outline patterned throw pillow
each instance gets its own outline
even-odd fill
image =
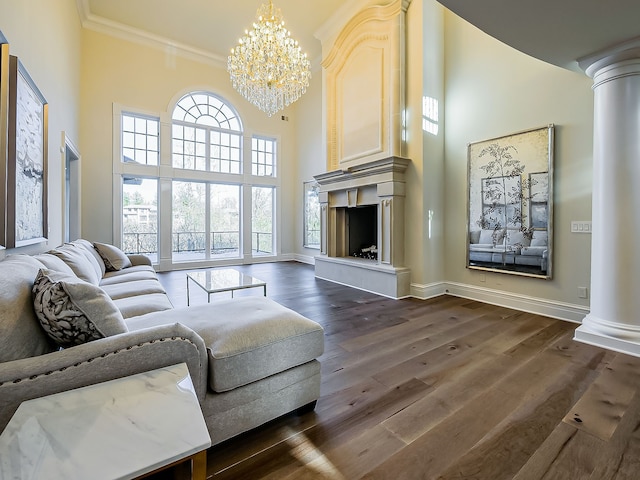
[[[94,246],[102,258],[108,271],[116,271],[132,266],[131,262],[127,255],[121,250],[115,246],[96,242]]]
[[[81,344],[109,336],[127,332],[128,330],[120,312],[113,302],[103,290],[98,287],[73,276],[45,269],[40,269],[33,286],[34,309],[39,320],[46,333],[60,346],[65,347]]]

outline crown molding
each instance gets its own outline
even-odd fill
[[[174,41],[166,37],[161,36],[120,23],[109,20],[91,13],[89,4],[89,0],[76,0],[77,7],[82,26],[84,28],[128,41],[160,50],[189,59],[200,62],[210,64],[216,67],[226,69],[227,63],[227,58],[215,53],[186,44]]]

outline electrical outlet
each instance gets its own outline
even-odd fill
[[[586,287],[578,287],[578,298],[582,298],[584,299],[588,298],[588,288]]]
[[[486,282],[486,274],[484,273],[480,273],[479,277],[479,281],[483,283]]]

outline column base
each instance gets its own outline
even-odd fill
[[[580,326],[575,330],[574,340],[591,345],[634,356],[640,357],[640,329],[631,327],[627,325],[619,324],[596,318],[591,315],[587,315]]]

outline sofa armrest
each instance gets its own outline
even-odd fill
[[[141,254],[127,254],[127,256],[131,262],[132,266],[143,265],[145,265],[152,266],[152,262],[150,258],[148,256]]]
[[[117,335],[47,354],[8,362],[0,363],[0,432],[2,431],[19,405],[23,401],[151,370],[183,362],[187,364],[198,398],[202,402],[206,393],[207,383],[207,354],[205,345],[201,337],[192,330],[180,324],[169,324]]]

